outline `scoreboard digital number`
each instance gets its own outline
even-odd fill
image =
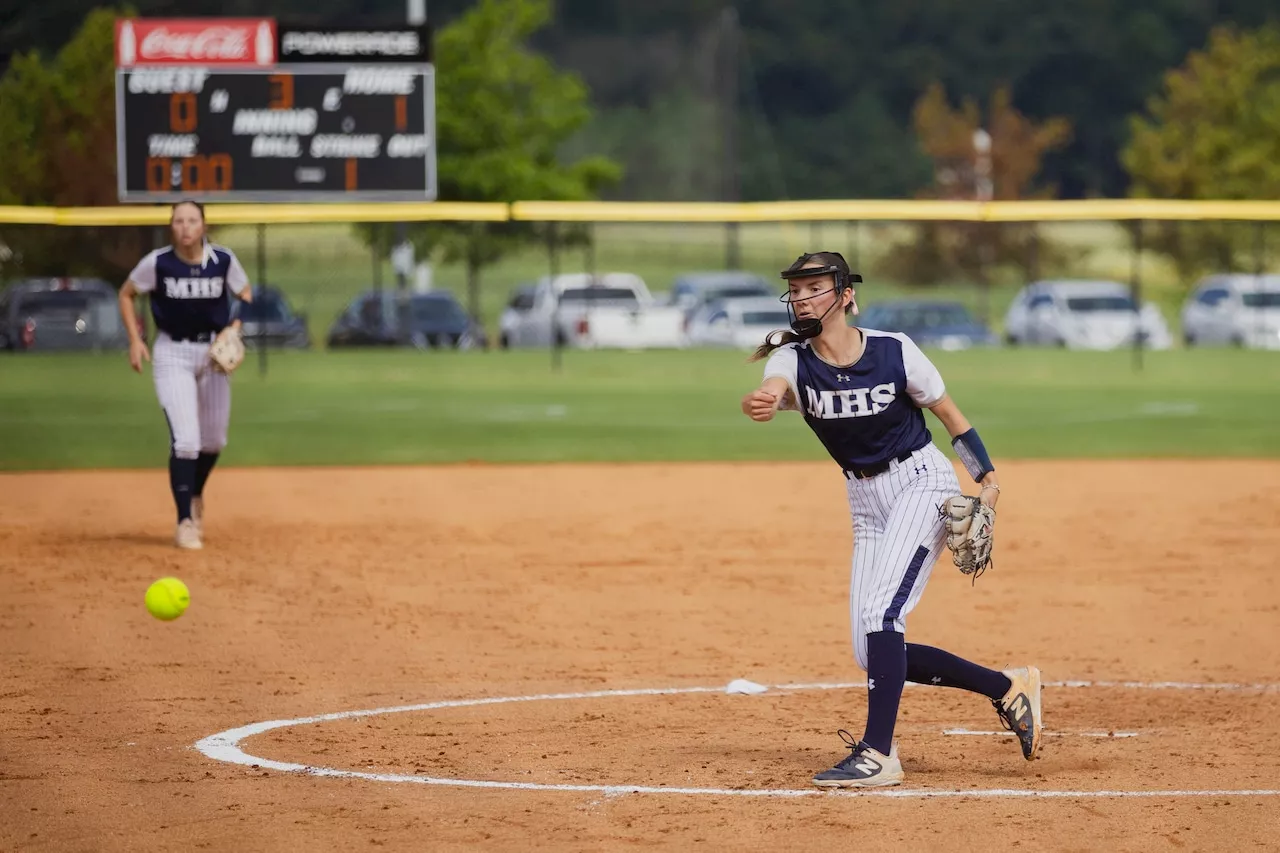
[[[117,148],[120,201],[151,202],[195,198],[213,201],[433,201],[436,197],[434,118],[434,71],[432,65],[325,65],[235,69],[169,66],[117,69]]]

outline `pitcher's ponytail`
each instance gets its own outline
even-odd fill
[[[758,346],[748,361],[748,363],[757,361],[766,358],[775,350],[785,345],[803,340],[803,338],[791,331],[778,329],[769,333],[762,344]],[[781,336],[777,342],[772,341],[776,334]]]

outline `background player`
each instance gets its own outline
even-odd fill
[[[228,291],[247,303],[253,298],[245,270],[231,250],[207,242],[203,205],[185,200],[173,206],[171,214],[171,245],[149,253],[138,263],[119,292],[119,308],[130,337],[129,361],[135,371],[141,372],[142,362],[153,360],[137,329],[134,296],[148,293],[155,329],[153,374],[156,393],[170,430],[170,482],[177,510],[176,544],[183,549],[202,548],[203,488],[227,440],[230,406],[230,377],[210,362],[210,345],[224,328],[239,329],[240,320],[232,321]]]
[[[980,501],[993,507],[1000,492],[994,468],[977,434],[951,399],[936,368],[906,335],[859,328],[848,323],[845,315],[856,314],[854,276],[840,253],[822,252],[803,255],[781,274],[790,284],[784,299],[793,313],[792,332],[773,332],[751,359],[767,358],[762,385],[742,400],[742,412],[757,421],[769,421],[779,409],[798,410],[844,473],[855,531],[850,598],[855,657],[868,676],[868,710],[864,736],[858,741],[840,731],[852,754],[812,780],[823,787],[867,787],[899,784],[904,776],[892,739],[904,681],[966,689],[991,698],[1004,725],[1016,733],[1028,761],[1037,753],[1041,737],[1040,672],[1034,667],[996,672],[939,649],[904,642],[905,618],[918,602],[947,536],[938,505],[961,490],[950,460],[933,444],[921,409],[929,408],[953,436],[953,445],[976,482],[982,482]]]

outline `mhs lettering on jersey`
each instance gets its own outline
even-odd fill
[[[241,263],[230,250],[215,244],[206,244],[199,259],[188,260],[178,257],[172,246],[155,250],[142,259],[129,276],[139,292],[150,296],[151,312],[158,330],[177,340],[190,340],[197,335],[216,334],[231,322],[230,293],[240,294],[249,285],[248,278]]]
[[[837,419],[863,417],[881,414],[896,398],[896,383],[884,383],[868,388],[862,388],[819,391],[806,385],[807,399],[807,412],[811,417],[823,419]]]
[[[204,299],[219,298],[223,296],[224,277],[218,276],[213,277],[163,277],[166,298],[183,299]]]
[[[785,379],[788,391],[783,406],[802,412],[806,422],[837,463],[846,471],[864,469],[921,449],[931,441],[921,407],[933,405],[945,395],[945,387],[935,367],[906,335],[862,328],[866,343],[859,358],[853,364],[833,365],[819,356],[808,342],[789,343],[772,352],[763,375]]]

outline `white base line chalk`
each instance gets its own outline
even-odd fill
[[[1138,737],[1141,733],[1128,731],[1114,732],[1074,732],[1052,731],[1045,729],[1043,735],[1049,737],[1082,737],[1107,739],[1108,738],[1129,738]],[[958,736],[988,736],[1013,737],[1014,733],[1005,730],[995,731],[970,730],[963,728],[943,729],[943,735]]]
[[[338,712],[302,718],[259,722],[213,734],[197,742],[193,747],[210,759],[238,765],[331,778],[347,778],[381,782],[469,788],[597,793],[615,797],[627,794],[670,794],[727,797],[780,797],[841,796],[899,798],[1176,798],[1199,797],[1280,797],[1280,789],[1156,790],[1083,790],[899,788],[862,790],[690,788],[642,785],[582,785],[460,779],[344,770],[271,760],[247,754],[238,746],[244,739],[276,729],[366,717],[452,708],[540,701],[574,701],[603,698],[697,694],[723,694],[724,686],[613,690],[452,700],[401,706]],[[1045,683],[1045,687],[1073,689],[1106,688],[1157,690],[1205,690],[1272,693],[1280,692],[1280,684],[1257,684],[1168,682],[1064,681]],[[778,685],[769,689],[785,691],[851,689],[865,687],[865,682]],[[727,701],[743,701],[736,696]]]

